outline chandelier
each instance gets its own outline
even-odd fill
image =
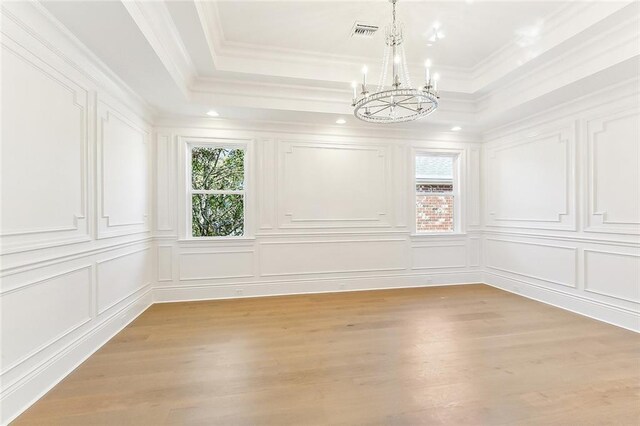
[[[362,70],[363,76],[360,94],[357,93],[358,86],[357,82],[352,82],[354,115],[360,120],[377,123],[394,123],[411,121],[424,117],[437,110],[439,98],[437,88],[439,78],[437,74],[431,75],[429,59],[425,63],[425,85],[414,89],[411,83],[404,50],[402,26],[396,22],[396,6],[397,0],[389,0],[392,4],[392,22],[385,31],[386,44],[383,56],[382,70],[375,92],[369,93],[367,85],[367,75],[368,69],[365,65]],[[390,86],[386,85],[389,62],[391,62],[392,77]]]

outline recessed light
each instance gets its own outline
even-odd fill
[[[206,114],[211,117],[218,117],[219,115],[219,113],[214,110],[209,110]]]
[[[462,127],[458,126],[455,126],[451,128],[451,131],[458,131],[462,130]]]
[[[336,124],[345,124],[346,122],[347,121],[343,118],[340,118],[336,120]]]

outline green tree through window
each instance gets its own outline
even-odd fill
[[[243,149],[199,146],[191,149],[191,162],[192,176],[191,180],[192,212],[192,237],[240,236],[244,235],[244,163],[245,153]]]

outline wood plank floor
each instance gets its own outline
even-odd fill
[[[505,424],[566,425],[640,425],[640,335],[482,285],[459,286],[278,297],[154,305],[15,421],[15,425],[306,425],[317,424],[344,425],[379,424],[410,425],[500,425]]]

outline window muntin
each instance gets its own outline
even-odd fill
[[[189,188],[191,236],[196,238],[203,237],[238,237],[245,235],[246,173],[245,147],[234,147],[210,145],[190,146],[190,184]]]
[[[415,182],[416,233],[450,233],[456,231],[457,197],[456,168],[456,156],[452,155],[421,153],[415,157]]]

